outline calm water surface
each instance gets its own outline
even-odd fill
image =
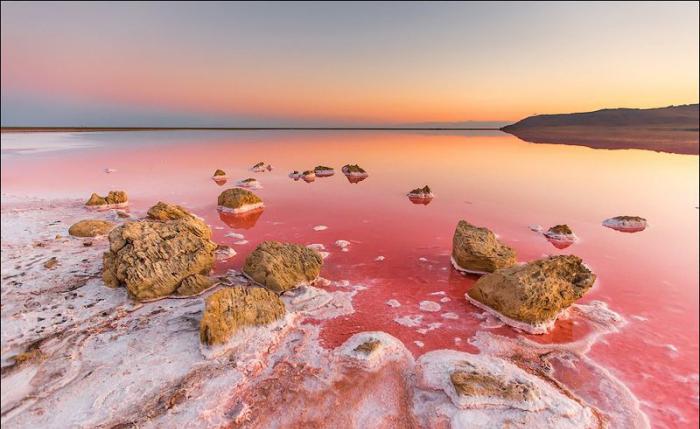
[[[92,193],[120,189],[128,191],[132,211],[139,215],[159,199],[185,205],[212,224],[215,242],[230,244],[237,240],[224,235],[232,231],[244,234],[249,244],[234,246],[239,254],[216,269],[240,268],[247,253],[264,239],[324,244],[332,254],[324,261],[323,277],[367,286],[354,297],[355,314],[325,322],[321,335],[326,346],[334,348],[355,332],[382,329],[401,339],[417,355],[440,347],[476,352],[468,342],[480,328],[479,311],[464,301],[464,294],[477,279],[460,275],[449,267],[453,229],[460,218],[492,229],[526,261],[552,254],[577,254],[599,275],[597,285],[580,302],[602,301],[629,321],[619,332],[602,337],[587,355],[625,383],[640,402],[654,427],[698,427],[698,157],[633,150],[597,150],[575,146],[531,144],[501,133],[306,132],[274,131],[236,132],[124,132],[69,134],[2,134],[2,201],[15,196],[87,198]],[[237,180],[255,176],[265,188],[257,192],[267,204],[261,215],[243,219],[220,216],[215,207],[218,194]],[[536,223],[546,228],[561,223],[569,224],[581,240],[567,249],[558,249],[527,227]],[[575,319],[559,321],[553,333],[533,339],[542,343],[568,343],[584,337],[588,330]],[[638,215],[649,219],[649,228],[636,234],[622,233],[600,226],[603,219],[619,215]],[[336,175],[309,183],[288,179],[289,171],[309,169],[320,164],[336,167]],[[424,334],[395,322],[395,317],[423,315],[422,326],[440,322],[442,326]],[[404,194],[428,183],[437,197],[428,205],[412,204]],[[357,163],[370,173],[366,180],[352,184],[339,171],[345,163]],[[423,300],[440,301],[441,311],[433,313],[420,312],[418,305]],[[209,178],[217,167],[228,172],[229,182],[220,187]],[[251,173],[247,168],[261,160],[274,166],[273,172]],[[351,241],[349,252],[341,252],[333,243],[339,239]],[[488,330],[495,335],[520,335],[505,327]],[[394,309],[384,303],[393,298],[402,305]],[[443,319],[445,312],[457,313],[458,319]],[[313,231],[315,225],[328,225],[327,231]],[[586,381],[571,380],[572,389]],[[118,170],[106,175],[105,167]]]

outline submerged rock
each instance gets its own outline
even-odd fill
[[[494,233],[486,228],[474,226],[461,219],[457,226],[453,238],[452,263],[455,268],[461,271],[480,274],[492,272],[498,269],[516,264],[516,255],[514,250],[497,239]]]
[[[324,165],[319,165],[314,168],[315,175],[319,177],[326,177],[334,175],[334,170],[332,167],[322,166]]]
[[[207,298],[205,310],[200,325],[200,339],[202,343],[210,345],[225,343],[229,339],[240,329],[247,326],[255,326],[268,324],[283,317],[285,313],[285,308],[284,304],[275,293],[259,287],[246,288],[239,286],[235,287],[228,287],[217,291]]]
[[[292,289],[302,285],[308,285],[314,282],[319,276],[323,260],[318,252],[301,245],[271,241],[265,241],[259,245],[247,258],[242,269],[243,273],[256,282],[278,293]]]
[[[195,274],[207,274],[213,266],[215,245],[210,239],[212,233],[206,224],[179,206],[160,202],[149,210],[147,219],[125,223],[112,230],[109,235],[110,249],[103,256],[104,267],[103,278],[106,284],[111,287],[124,286],[135,299],[144,300],[162,297],[173,294],[185,278]]]
[[[181,281],[180,286],[176,290],[176,294],[180,296],[189,296],[196,295],[212,287],[214,283],[209,277],[201,274],[194,274],[187,277]]]
[[[226,176],[226,172],[220,169],[218,169],[214,172],[213,177],[216,178],[225,178]]]
[[[82,220],[72,225],[68,231],[70,235],[77,237],[93,237],[108,234],[114,227],[114,223],[104,220],[97,220],[91,219],[89,220]]]
[[[615,216],[617,217],[610,218],[603,221],[603,226],[619,231],[624,232],[637,232],[641,231],[645,229],[647,225],[647,220],[644,218],[636,216]]]
[[[263,206],[263,200],[249,190],[238,188],[232,188],[224,191],[219,195],[218,200],[219,209],[225,211],[236,213],[240,213],[264,207]]]
[[[467,299],[478,307],[493,310],[505,323],[528,332],[538,334],[544,333],[551,329],[559,314],[584,295],[594,284],[596,277],[585,265],[580,258],[572,255],[560,255],[546,258],[522,265],[501,269],[478,280],[474,286],[467,292]]]
[[[103,197],[95,193],[93,193],[85,205],[89,207],[97,207],[114,208],[126,206],[128,203],[128,197],[125,191],[110,191],[106,197]]]

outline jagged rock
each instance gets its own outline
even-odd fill
[[[93,193],[89,199],[85,204],[87,206],[122,206],[128,203],[128,197],[125,191],[110,191],[106,197],[102,197],[95,193]]]
[[[164,203],[159,203],[149,210],[149,217],[143,220],[125,223],[113,229],[109,235],[110,250],[103,255],[104,266],[103,277],[106,285],[113,287],[124,285],[135,299],[144,300],[171,295],[176,291],[183,279],[195,274],[207,274],[213,266],[216,244],[210,240],[211,232],[207,225],[181,207]]]
[[[200,339],[202,343],[211,345],[224,343],[236,333],[241,327],[250,326],[265,325],[283,317],[285,313],[285,308],[284,304],[275,293],[262,288],[228,287],[217,291],[207,298],[205,311],[200,324]]]
[[[644,218],[636,216],[615,216],[617,217],[610,218],[603,221],[603,226],[623,232],[636,232],[641,231],[645,229],[647,225],[647,220]]]
[[[226,211],[230,211],[234,213],[239,213],[263,207],[262,199],[250,191],[245,189],[237,188],[232,188],[224,191],[218,196],[218,203],[219,207]]]
[[[462,219],[457,226],[453,238],[452,262],[457,270],[478,273],[485,273],[492,272],[498,269],[516,264],[516,255],[514,250],[497,239],[493,232],[485,228],[472,225]]]
[[[226,177],[226,172],[220,169],[218,169],[214,172],[213,177],[217,178],[217,177],[221,178]]]
[[[342,172],[346,175],[355,175],[362,176],[367,175],[367,172],[358,165],[356,164],[353,165],[347,164],[342,167]]]
[[[108,234],[114,227],[114,223],[104,220],[81,220],[70,227],[68,231],[70,235],[77,237],[93,237]]]
[[[302,285],[311,284],[319,275],[323,259],[318,252],[301,245],[271,241],[267,241],[260,244],[247,258],[242,270],[250,278],[256,282],[276,292],[280,293]]]
[[[182,296],[187,296],[196,295],[209,288],[213,286],[214,282],[207,276],[199,274],[194,274],[187,277],[181,281],[180,286],[176,289],[176,294]]]
[[[478,280],[466,295],[469,301],[482,308],[485,306],[498,313],[504,322],[532,333],[543,333],[549,330],[560,313],[584,295],[592,286],[597,276],[585,266],[581,258],[571,255],[559,255],[538,260],[522,265],[501,269]]]

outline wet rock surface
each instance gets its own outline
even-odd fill
[[[284,243],[273,241],[262,242],[247,258],[243,267],[243,272],[254,281],[278,293],[286,291],[302,285],[309,285],[319,277],[323,259],[319,253],[304,246],[290,243]]]
[[[82,220],[74,224],[69,228],[68,233],[73,236],[78,237],[94,237],[104,235],[110,232],[114,228],[115,224],[109,221],[94,219],[87,220]]]
[[[583,263],[581,258],[571,255],[558,255],[524,264],[498,270],[479,279],[467,294],[471,302],[481,303],[501,315],[505,316],[504,321],[534,333],[544,333],[549,329],[560,313],[584,295],[594,284],[596,277]],[[522,326],[516,323],[522,321]]]
[[[237,286],[220,289],[207,298],[205,311],[200,324],[200,339],[202,343],[210,345],[225,343],[229,339],[240,329],[247,326],[255,326],[268,324],[283,317],[285,313],[285,306],[276,294],[266,289],[257,287],[243,287]]]
[[[215,245],[210,239],[211,232],[208,226],[181,207],[164,203],[160,203],[150,209],[148,218],[140,221],[127,222],[116,228],[109,234],[110,250],[103,255],[104,264],[103,277],[106,284],[111,287],[124,286],[135,299],[142,300],[158,298],[173,294],[185,278],[195,274],[207,274],[213,266]]]
[[[517,261],[515,251],[498,240],[493,232],[484,227],[477,227],[461,219],[457,226],[453,238],[452,262],[456,269],[476,273],[486,273],[493,272],[498,269],[514,265]]]

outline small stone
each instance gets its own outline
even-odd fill
[[[51,258],[44,262],[43,266],[47,269],[53,269],[58,263],[58,261],[56,257],[51,257]]]

